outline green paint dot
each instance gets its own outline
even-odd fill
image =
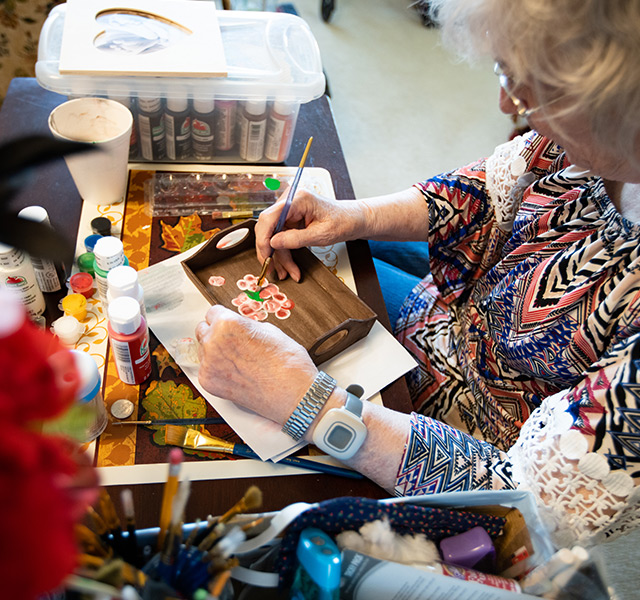
[[[250,299],[261,302],[264,302],[264,298],[260,297],[260,292],[258,291],[244,290],[245,293]]]
[[[264,182],[265,187],[266,187],[270,190],[275,191],[279,189],[281,185],[280,181],[276,179],[268,177],[267,177]]]

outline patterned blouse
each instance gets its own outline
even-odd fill
[[[410,374],[409,383],[415,410],[395,488],[397,496],[474,489],[528,488],[539,502],[540,512],[558,545],[597,543],[640,525],[640,226],[621,217],[607,196],[602,179],[568,165],[561,148],[534,132],[499,147],[490,158],[416,185],[429,205],[429,240],[431,273],[406,298],[396,325],[396,336],[421,364]]]

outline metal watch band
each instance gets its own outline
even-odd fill
[[[337,384],[336,380],[329,375],[320,370],[314,381],[301,400],[281,430],[297,441],[302,437],[327,401],[330,395],[335,388]]]

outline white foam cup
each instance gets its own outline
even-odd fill
[[[120,201],[124,197],[127,183],[127,167],[133,119],[130,110],[117,101],[101,98],[85,97],[68,101],[55,108],[49,115],[49,127],[54,137],[68,141],[88,142],[96,145],[100,149],[64,157],[68,168],[83,200],[95,204],[109,204]]]

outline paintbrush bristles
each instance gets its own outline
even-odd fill
[[[239,513],[258,508],[262,505],[262,491],[256,486],[251,486],[246,492],[242,499],[221,516],[219,520],[218,525],[226,523],[235,515]]]
[[[198,449],[228,453],[233,453],[234,447],[233,443],[210,435],[192,428],[175,425],[165,425],[165,440],[168,445],[173,445],[180,446],[185,448]]]

